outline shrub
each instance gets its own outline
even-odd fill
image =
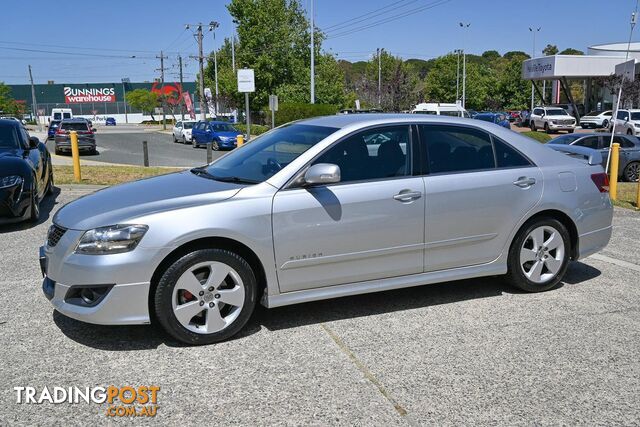
[[[261,134],[264,133],[270,129],[268,126],[259,125],[251,123],[251,134],[256,136]],[[246,134],[246,125],[241,123],[236,123],[232,125],[241,132],[242,132]]]
[[[278,126],[289,122],[306,118],[336,114],[339,110],[339,106],[328,104],[316,104],[294,103],[280,103],[278,110],[275,114],[275,124]],[[264,109],[263,112],[269,122],[270,121],[271,113],[268,109]]]

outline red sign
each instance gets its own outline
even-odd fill
[[[192,102],[190,95],[188,92],[183,92],[182,95],[183,98],[188,111],[190,115],[191,119],[195,120],[196,117],[193,103]]]
[[[183,91],[179,83],[167,84],[169,83],[161,84],[163,83],[154,82],[150,91],[156,93],[160,96],[163,96],[165,101],[169,104],[178,105],[180,101],[180,93]]]
[[[116,102],[115,89],[110,87],[98,88],[80,88],[64,87],[65,102],[69,104],[72,103],[112,102]]]

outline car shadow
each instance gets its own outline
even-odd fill
[[[504,294],[527,294],[511,287],[500,277],[488,277],[435,284],[320,301],[269,309],[259,305],[246,327],[231,340],[238,340],[249,337],[264,328],[269,331],[282,330],[323,323],[428,307],[446,304],[453,304],[469,300],[500,297]],[[161,344],[171,347],[189,347],[171,338],[158,324],[144,325],[110,326],[88,324],[67,317],[54,310],[53,319],[58,328],[69,338],[82,345],[106,351],[132,351],[158,348]],[[564,279],[552,292],[566,285],[575,286],[599,276],[601,273],[598,269],[580,262],[573,262],[569,266]]]
[[[46,222],[49,218],[54,209],[59,202],[57,200],[60,193],[60,188],[53,186],[53,192],[45,197],[40,204],[40,219],[36,222],[30,222],[28,219],[18,222],[4,224],[0,226],[0,234],[26,230]]]

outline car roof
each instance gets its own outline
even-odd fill
[[[10,125],[16,127],[21,126],[21,122],[11,119],[4,118],[0,118],[0,125]]]

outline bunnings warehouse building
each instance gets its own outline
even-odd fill
[[[188,92],[195,108],[199,105],[196,90],[196,84],[192,82],[184,83],[181,88],[180,83],[165,82],[164,86],[161,82],[128,83],[117,82],[117,83],[56,84],[35,84],[37,111],[32,110],[32,98],[31,85],[9,85],[11,89],[13,98],[25,105],[25,113],[30,114],[38,113],[40,122],[44,123],[51,114],[52,108],[71,108],[74,115],[89,118],[98,123],[103,122],[108,117],[114,117],[118,123],[137,123],[151,119],[149,113],[134,109],[129,105],[125,103],[125,94],[136,89],[147,89],[160,94],[174,92],[178,93]],[[159,119],[159,115],[154,113],[156,119]],[[175,111],[180,112],[179,107]]]

